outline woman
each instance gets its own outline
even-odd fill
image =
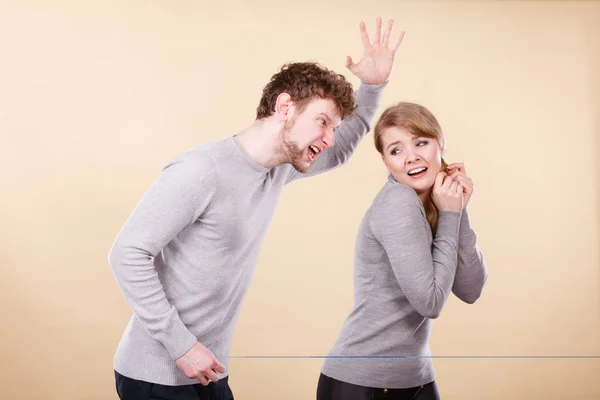
[[[444,139],[438,122],[428,109],[416,104],[403,102],[390,107],[383,113],[374,129],[375,145],[389,171],[388,181],[377,195],[362,221],[356,240],[354,277],[355,303],[329,356],[323,365],[317,391],[317,400],[415,399],[424,400],[439,399],[428,343],[433,320],[438,317],[451,291],[464,302],[473,303],[480,295],[487,277],[486,267],[476,243],[476,236],[471,228],[466,208],[473,191],[473,185],[462,164],[447,165],[443,159]]]

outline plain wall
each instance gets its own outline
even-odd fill
[[[401,100],[418,102],[430,108],[440,120],[448,140],[447,162],[464,161],[476,188],[469,209],[490,274],[482,299],[470,306],[452,296],[434,326],[431,343],[435,369],[443,399],[596,399],[600,397],[599,207],[600,165],[600,2],[359,1],[248,2],[148,1],[126,2],[0,1],[0,298],[0,378],[2,399],[115,399],[112,358],[131,311],[119,291],[107,261],[108,251],[120,227],[167,160],[199,143],[228,137],[252,122],[263,86],[284,62],[313,60],[344,74],[357,86],[359,81],[343,67],[346,54],[358,60],[363,53],[357,24],[363,19],[372,33],[376,15],[396,19],[395,32],[407,31],[377,118],[386,106]],[[313,399],[320,367],[352,305],[353,245],[360,221],[387,174],[368,134],[348,164],[330,173],[293,183],[285,189],[267,236],[236,328],[232,356],[307,356],[303,358],[236,359],[231,362],[230,380],[236,399]]]

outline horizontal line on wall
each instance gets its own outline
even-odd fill
[[[352,356],[304,355],[248,355],[246,356],[230,356],[229,359],[237,359],[241,358],[254,359],[315,359],[313,358],[324,359],[330,358],[339,359],[339,358],[346,359],[411,359],[420,358],[443,359],[600,359],[600,355],[474,355],[452,356],[395,356],[391,355],[375,356]]]

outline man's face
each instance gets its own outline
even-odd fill
[[[334,130],[341,124],[341,118],[333,101],[329,99],[314,99],[307,104],[304,109],[299,111],[296,106],[292,106],[289,113],[283,129],[283,150],[288,157],[288,161],[298,172],[305,173],[309,171],[313,163],[321,154],[325,149],[333,146],[334,142]]]

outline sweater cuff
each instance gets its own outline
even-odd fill
[[[463,208],[461,215],[461,226],[466,228],[470,228],[470,222],[467,210],[466,208]]]
[[[173,360],[176,360],[193,347],[198,341],[198,340],[185,326],[181,320],[177,318],[175,323],[167,330],[162,332],[158,335],[158,339],[165,347]]]
[[[459,234],[460,236],[460,242],[461,248],[471,248],[475,246],[476,241],[477,237],[471,226],[469,216],[466,209],[463,209],[461,217]]]
[[[362,106],[367,109],[369,114],[372,114],[371,117],[375,115],[375,111],[379,106],[381,102],[381,98],[383,95],[383,90],[387,85],[387,81],[386,83],[378,84],[361,83],[355,95],[356,101],[356,106],[358,107]]]
[[[436,236],[441,235],[448,239],[453,239],[452,241],[456,243],[458,242],[459,233],[461,216],[461,212],[451,211],[439,211],[438,225],[436,232]]]
[[[388,85],[389,81],[384,82],[386,83],[378,84],[369,84],[361,82],[358,91],[361,91],[367,93],[378,93],[382,92],[384,88]]]

